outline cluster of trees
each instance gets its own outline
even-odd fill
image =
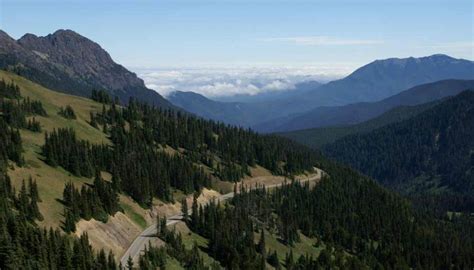
[[[42,153],[46,159],[46,163],[54,167],[59,165],[77,176],[91,177],[95,175],[98,170],[105,168],[108,160],[110,160],[110,151],[107,145],[103,145],[92,144],[84,140],[77,140],[75,132],[72,128],[61,128],[50,133],[46,132],[45,135],[45,143],[42,148]]]
[[[441,103],[414,117],[373,131],[367,134],[347,136],[324,148],[324,152],[330,156],[370,176],[389,187],[404,194],[417,195],[429,193],[462,194],[474,198],[474,189],[472,168],[474,164],[474,155],[471,151],[474,147],[474,115],[473,111],[474,97],[474,91],[466,91]],[[453,211],[464,209],[474,213],[474,208],[456,205],[460,208],[449,209]]]
[[[0,141],[2,142],[0,145],[0,161],[6,163],[8,159],[16,162],[19,166],[23,165],[25,161],[22,155],[23,149],[21,136],[19,130],[12,127],[2,118],[0,116]],[[6,166],[6,164],[0,163],[0,166]]]
[[[165,247],[155,247],[150,245],[145,247],[145,249],[139,259],[139,269],[145,270],[162,269],[166,269],[167,257],[167,253]],[[129,260],[128,263],[127,268],[133,268],[133,261]]]
[[[29,97],[23,98],[21,95],[18,85],[11,83],[6,83],[2,80],[0,83],[0,116],[10,125],[17,128],[25,128],[37,132],[41,130],[41,127],[39,123],[36,119],[30,120],[32,119],[27,120],[27,116],[37,115],[42,116],[47,116],[47,114],[43,107],[42,103],[39,101],[32,101]]]
[[[75,223],[81,218],[88,220],[92,218],[105,222],[107,221],[109,215],[112,215],[121,210],[117,190],[114,189],[112,184],[103,180],[100,175],[100,173],[98,173],[95,178],[92,186],[83,185],[79,191],[71,182],[66,184],[63,193],[63,198],[62,202],[65,207],[64,213],[65,219],[63,226],[65,232],[75,232]]]
[[[26,128],[30,129],[32,123],[36,123],[39,127],[39,122],[35,120],[34,121],[30,120],[27,121],[27,116],[35,115],[46,116],[46,113],[42,107],[42,103],[38,101],[31,102],[28,98],[22,101],[18,100],[17,101],[9,100],[0,100],[0,107],[3,118],[11,125],[18,128]]]
[[[30,179],[27,185],[23,183],[17,196],[7,173],[7,167],[9,160],[16,162],[23,159],[21,155],[21,139],[17,131],[14,130],[0,117],[0,165],[0,269],[82,269],[86,270],[93,269],[118,269],[116,262],[112,253],[107,254],[102,250],[96,253],[90,245],[86,234],[78,238],[62,234],[59,230],[47,229],[40,229],[34,221],[41,218],[41,214],[38,209],[37,203],[40,199],[35,181]]]
[[[195,242],[192,249],[187,249],[182,239],[182,235],[173,231],[168,230],[166,225],[167,221],[166,218],[157,217],[157,236],[166,242],[166,245],[162,248],[149,249],[150,253],[143,256],[140,259],[153,256],[155,259],[150,261],[140,260],[140,269],[156,269],[156,267],[162,267],[166,261],[165,256],[167,254],[171,257],[175,258],[186,269],[204,270],[215,269],[220,269],[219,265],[217,264],[206,266],[202,257],[199,252],[199,247]],[[157,262],[152,264],[152,261]]]
[[[118,100],[117,98],[113,100],[112,99],[108,92],[104,90],[99,90],[93,89],[91,93],[91,99],[97,102],[105,104],[111,104],[114,100],[114,103],[118,104]]]
[[[61,107],[59,111],[58,110],[58,114],[67,119],[76,119],[76,117],[75,113],[73,109],[70,105],[65,106],[67,107]]]
[[[1,80],[0,81],[0,96],[5,98],[14,99],[19,99],[21,96],[20,89],[13,81],[9,83],[5,82],[5,80],[3,79]]]
[[[40,122],[35,119],[35,117],[31,118],[33,119],[28,119],[26,126],[26,130],[27,129],[33,132],[41,132],[42,129],[41,126]]]
[[[223,207],[218,203],[212,202],[203,207],[198,205],[195,198],[192,206],[192,212],[188,220],[185,216],[185,221],[193,231],[209,239],[208,249],[209,255],[219,261],[223,267],[230,269],[265,269],[265,248],[264,244],[254,245],[254,233],[255,225],[251,218],[252,214],[249,209],[243,208],[236,204],[234,208],[227,205]]]
[[[39,195],[36,183],[30,176],[28,184],[29,184],[27,188],[23,179],[22,185],[19,192],[17,197],[15,196],[15,192],[16,191],[12,190],[10,196],[16,207],[19,211],[20,217],[29,221],[39,220],[43,220],[43,217],[38,207],[37,203],[41,201]]]
[[[284,263],[286,269],[294,270],[299,269],[348,269],[352,270],[371,269],[364,264],[356,257],[352,256],[347,256],[342,249],[334,250],[331,248],[327,248],[322,250],[316,258],[309,254],[301,255],[297,260],[294,256],[292,251],[286,254],[285,258]],[[279,262],[275,258],[276,254],[269,258],[269,263],[277,269],[281,269]]]
[[[22,111],[27,115],[32,115],[47,116],[47,114],[43,106],[41,101],[34,100],[30,100],[30,99],[31,98],[27,97],[25,99],[24,97],[22,101],[19,105]]]

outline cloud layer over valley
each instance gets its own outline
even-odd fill
[[[190,91],[198,93],[211,98],[224,97],[238,95],[254,95],[267,92],[291,90],[295,88],[295,84],[302,82],[316,80],[314,81],[325,82],[347,75],[351,70],[342,64],[340,66],[326,67],[322,66],[290,67],[274,68],[276,67],[264,67],[218,68],[214,67],[198,68],[161,68],[135,69],[139,77],[143,79],[148,87],[155,90],[161,94],[166,96],[175,91]]]

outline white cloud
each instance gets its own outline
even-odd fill
[[[320,65],[297,67],[245,67],[231,68],[213,67],[191,68],[163,68],[135,70],[149,88],[153,89],[165,96],[169,95],[172,91],[192,91],[208,97],[223,97],[241,94],[254,95],[265,92],[291,90],[295,89],[295,84],[306,81],[315,80],[323,82],[338,78],[349,73],[351,69],[345,65],[336,65],[318,64]]]
[[[267,91],[274,91],[291,90],[295,88],[295,85],[289,81],[287,80],[275,80],[271,82],[262,87],[262,90]]]
[[[333,46],[356,45],[372,45],[383,44],[384,42],[380,40],[350,39],[345,39],[337,38],[326,36],[301,36],[297,37],[289,37],[267,38],[261,39],[262,41],[271,42],[282,42],[293,43],[299,45],[322,46],[329,46],[333,45]]]

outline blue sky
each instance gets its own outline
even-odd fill
[[[96,41],[109,51],[115,60],[129,67],[138,68],[149,67],[218,66],[302,66],[309,65],[354,67],[381,58],[431,55],[435,53],[445,53],[457,57],[473,59],[473,5],[471,0],[429,1],[296,1],[225,1],[139,1],[48,1],[0,0],[0,27],[16,39],[27,32],[43,36],[60,28],[72,29]]]

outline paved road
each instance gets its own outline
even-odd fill
[[[151,239],[151,237],[155,237],[157,232],[156,227],[156,222],[144,230],[132,243],[126,252],[125,252],[120,261],[123,267],[127,266],[127,261],[129,257],[134,258],[142,251]],[[167,226],[175,224],[182,220],[183,217],[181,213],[167,218]],[[317,173],[313,176],[307,179],[299,180],[302,182],[318,180],[321,178],[321,171],[317,168]],[[216,199],[222,202],[231,198],[235,195],[231,192],[220,196]],[[280,183],[279,184],[269,185],[265,188],[271,188],[279,186],[284,183]]]

